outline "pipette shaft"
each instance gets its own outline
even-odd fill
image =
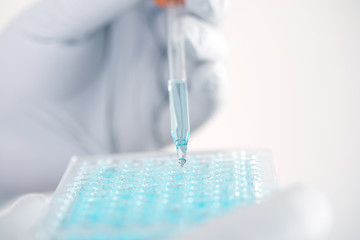
[[[185,52],[183,31],[180,20],[180,17],[183,11],[183,5],[179,4],[171,4],[167,6],[167,26],[168,48],[169,81],[168,85],[170,109],[171,127],[171,133],[176,146],[180,165],[183,166],[186,161],[187,147],[190,134],[189,109],[188,102],[188,94],[186,80]]]

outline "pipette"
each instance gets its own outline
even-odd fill
[[[176,145],[177,153],[179,159],[179,163],[182,168],[186,161],[187,146],[190,134],[189,109],[188,102],[188,95],[186,79],[185,51],[183,30],[181,24],[180,18],[184,10],[183,0],[169,0],[166,8],[167,14],[167,34],[169,75],[168,87],[170,108],[171,128],[171,134]]]

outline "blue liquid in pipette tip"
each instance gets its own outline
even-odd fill
[[[186,163],[186,159],[187,147],[190,134],[189,111],[188,102],[188,98],[187,85],[185,81],[179,80],[171,80],[168,85],[169,95],[170,108],[171,128],[171,133],[177,149],[177,154],[179,159],[179,163],[181,167]]]

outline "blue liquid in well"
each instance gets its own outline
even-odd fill
[[[149,158],[141,160],[122,159],[121,161],[114,161],[110,159],[100,159],[96,161],[85,161],[73,170],[74,174],[54,197],[49,214],[45,219],[45,225],[51,237],[45,239],[59,239],[110,240],[114,239],[139,240],[166,239],[216,217],[236,207],[248,205],[262,198],[264,189],[263,175],[260,163],[243,155],[192,155],[190,161],[179,171],[178,165],[173,157],[157,158]]]
[[[186,161],[186,155],[188,142],[190,134],[189,109],[188,102],[188,98],[187,85],[185,81],[179,80],[171,80],[168,85],[169,95],[170,108],[171,128],[171,133],[174,141],[176,145],[180,165],[183,166]]]

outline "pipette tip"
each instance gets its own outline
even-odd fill
[[[181,145],[177,145],[177,154],[179,159],[178,162],[181,167],[183,167],[186,162],[187,145],[183,144]]]
[[[187,150],[187,145],[183,144],[180,145],[180,144],[176,146],[177,152],[177,156],[178,154],[179,159],[182,158],[186,158]]]
[[[184,158],[179,158],[178,162],[181,167],[183,167],[186,162],[186,159]]]

